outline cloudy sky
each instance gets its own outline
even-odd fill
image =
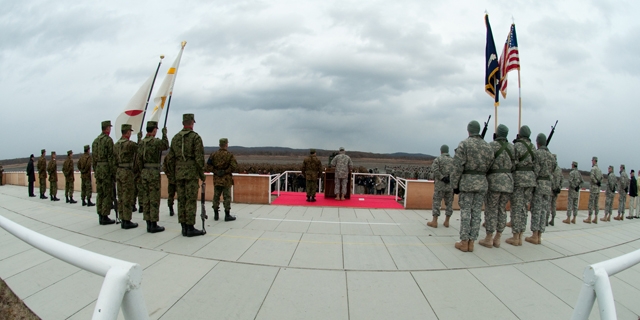
[[[489,14],[498,51],[502,50],[512,20],[516,22],[522,70],[522,123],[530,126],[534,135],[548,132],[553,122],[560,120],[550,148],[556,154],[562,167],[569,167],[572,160],[579,161],[581,169],[589,170],[591,155],[600,156],[600,168],[625,163],[628,169],[640,169],[640,148],[636,143],[637,103],[640,63],[637,57],[640,38],[639,1],[455,1],[408,0],[388,1],[244,1],[163,1],[30,1],[0,0],[0,57],[1,137],[0,160],[37,154],[41,148],[63,152],[71,148],[78,153],[100,133],[101,120],[114,120],[146,79],[155,71],[161,53],[166,56],[160,74],[164,75],[178,53],[181,41],[187,40],[171,103],[168,122],[169,136],[180,130],[182,113],[196,113],[196,128],[207,146],[215,146],[220,137],[228,137],[231,145],[335,149],[341,146],[353,150],[383,153],[402,152],[438,154],[441,143],[454,148],[466,135],[466,124],[471,120],[485,121],[494,112],[492,100],[484,91],[485,9]],[[510,127],[509,139],[514,138],[518,124],[517,72],[511,72],[508,94],[499,107],[499,122]],[[487,141],[493,132],[492,118]]]

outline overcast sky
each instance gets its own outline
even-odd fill
[[[602,171],[609,165],[627,164],[627,169],[638,169],[640,152],[636,137],[639,82],[640,2],[636,1],[444,1],[407,0],[389,1],[162,1],[26,1],[0,0],[0,93],[1,101],[0,133],[2,137],[0,159],[24,157],[43,148],[63,153],[72,148],[77,154],[99,134],[101,120],[115,120],[144,81],[155,71],[161,53],[165,55],[156,89],[178,53],[181,41],[187,41],[172,97],[167,128],[170,137],[180,130],[182,113],[195,113],[197,130],[207,146],[216,146],[220,137],[228,137],[231,145],[335,149],[343,145],[346,149],[382,153],[405,152],[438,155],[440,145],[448,144],[452,151],[466,135],[466,124],[471,120],[482,122],[494,111],[492,99],[484,92],[485,9],[489,14],[498,53],[502,50],[513,18],[516,24],[521,61],[523,122],[532,129],[532,141],[539,132],[547,134],[555,120],[560,120],[549,149],[558,155],[560,166],[567,168],[574,159],[584,171],[589,169],[591,156],[598,155]],[[514,139],[518,124],[518,73],[511,71],[507,99],[501,99],[498,121],[510,127],[509,140]],[[493,133],[493,117],[487,139]]]

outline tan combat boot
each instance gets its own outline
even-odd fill
[[[498,248],[500,247],[501,241],[501,233],[497,231],[493,239],[493,247]]]
[[[443,224],[444,227],[448,228],[449,226],[449,222],[450,216],[446,216],[445,219],[444,223]]]
[[[474,242],[476,241],[472,240],[469,240],[468,243],[468,252],[473,252],[474,246]]]
[[[338,200],[339,202],[340,198],[340,194],[337,194],[335,200]]]
[[[583,220],[584,223],[589,223],[590,225],[591,221],[591,215],[589,215],[588,218]]]
[[[594,216],[594,218],[591,222],[591,223],[595,224],[599,223],[598,222],[597,216]]]
[[[562,221],[562,222],[566,224],[570,224],[571,220],[570,222],[570,217],[567,217],[566,219]]]
[[[522,246],[522,241],[524,237],[524,232],[520,232],[518,238],[518,246]]]
[[[506,241],[505,242],[514,246],[518,246],[518,239],[519,233],[513,233],[513,236],[510,238],[506,239]]]
[[[438,218],[439,217],[434,215],[432,219],[432,221],[427,223],[427,226],[434,228],[437,228],[438,226],[438,221],[437,223]]]
[[[571,221],[572,224],[575,224],[576,222],[576,216],[573,216],[572,220]]]
[[[538,231],[533,231],[533,233],[531,237],[526,237],[525,240],[526,241],[533,244],[538,244]]]
[[[506,227],[509,227],[509,229],[512,225],[510,220],[509,222],[506,223]]]
[[[346,195],[342,194],[339,196],[341,197],[340,200],[343,201],[345,200],[345,196]]]
[[[605,222],[607,221],[607,217],[608,217],[606,213],[605,216],[600,219],[600,221],[604,221]],[[617,217],[614,217],[614,220],[617,220]]]
[[[538,240],[537,244],[541,244],[542,242],[542,232],[540,231],[538,231]]]
[[[485,238],[480,240],[479,243],[481,245],[488,248],[492,248],[493,246],[493,233],[491,233],[487,232]]]
[[[455,243],[455,248],[460,250],[463,252],[468,252],[469,241],[467,240],[462,240],[460,241]]]
[[[624,214],[619,213],[620,219],[618,220],[623,221],[624,219]]]

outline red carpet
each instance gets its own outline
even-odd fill
[[[272,201],[272,205],[299,206],[339,207],[361,208],[376,209],[403,209],[402,205],[394,200],[394,196],[382,195],[351,195],[351,198],[343,201],[338,201],[334,199],[325,199],[324,194],[320,193],[316,194],[316,202],[306,202],[306,192],[285,192],[281,191],[279,197]],[[273,192],[272,195],[277,195],[277,192]]]

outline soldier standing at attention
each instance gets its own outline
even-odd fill
[[[301,170],[306,179],[306,187],[307,197],[306,201],[311,202],[316,202],[315,196],[318,188],[318,184],[317,184],[319,176],[321,176],[322,172],[322,165],[319,159],[317,158],[315,149],[310,149],[310,155],[304,159],[303,164]]]
[[[600,188],[602,181],[603,176],[601,171],[597,165],[598,158],[594,156],[592,159],[592,168],[590,174],[590,194],[588,208],[588,218],[582,221],[585,223],[590,223],[592,222],[597,223],[597,217],[599,210],[599,204]],[[595,210],[595,215],[593,220],[591,219],[591,215]]]
[[[28,189],[29,197],[35,197],[34,190],[35,175],[34,160],[34,155],[32,154],[31,153],[30,158],[27,167],[27,172],[26,174],[28,178]],[[0,178],[1,180],[1,176],[0,174]]]
[[[142,166],[141,174],[142,184],[140,195],[142,201],[139,206],[142,211],[144,207],[143,217],[147,224],[147,232],[151,233],[162,232],[165,228],[156,224],[159,220],[160,192],[161,183],[160,182],[160,158],[163,151],[168,149],[169,145],[166,128],[162,128],[162,139],[155,138],[158,128],[156,121],[148,121],[146,129],[147,133],[146,137],[142,140],[139,146],[139,162]]]
[[[608,169],[607,182],[607,186],[605,194],[606,195],[605,202],[605,210],[604,208],[605,213],[604,217],[599,220],[603,221],[610,221],[611,216],[612,212],[613,203],[616,191],[617,183],[617,178],[615,175],[613,166],[609,166]],[[619,216],[615,217],[614,216],[614,220],[619,220]],[[596,219],[594,219],[594,223],[598,223]]]
[[[205,181],[204,168],[204,149],[202,139],[193,129],[195,123],[194,114],[183,114],[183,129],[172,138],[169,154],[173,163],[169,165],[175,167],[175,175],[178,200],[178,219],[182,226],[182,235],[188,237],[199,236],[204,234],[201,230],[194,229],[197,198],[199,187],[198,180]]]
[[[486,198],[485,215],[485,221],[486,235],[485,239],[479,241],[479,244],[489,248],[500,246],[500,241],[501,235],[506,226],[506,205],[510,198],[514,188],[512,170],[515,167],[514,148],[507,140],[508,130],[507,126],[500,124],[497,129],[496,138],[490,144],[494,158],[491,167],[487,173],[488,191]],[[495,238],[492,234],[496,231]]]
[[[207,162],[207,171],[214,173],[214,195],[213,200],[214,220],[219,220],[219,212],[220,196],[223,196],[225,212],[225,221],[231,221],[236,220],[236,217],[230,215],[231,203],[231,187],[233,184],[233,178],[232,174],[237,168],[237,162],[233,154],[228,151],[228,138],[221,138],[219,141],[219,150],[211,154]]]
[[[453,211],[452,208],[453,198],[454,198],[452,185],[450,181],[454,169],[453,158],[450,157],[449,152],[449,147],[446,145],[442,145],[440,149],[441,155],[434,160],[431,166],[435,181],[432,205],[432,221],[427,223],[427,226],[437,228],[438,224],[437,220],[440,215],[440,210],[443,198],[446,206],[445,215],[446,217],[443,225],[448,228],[449,226],[449,221]]]
[[[56,152],[52,150],[51,155],[51,159],[48,164],[47,167],[47,171],[49,176],[50,190],[50,200],[53,201],[57,201],[61,200],[57,198],[57,188],[58,190],[57,181],[58,183],[57,171]]]
[[[563,180],[562,169],[558,166],[557,161],[557,155],[553,153],[554,161],[554,166],[552,169],[552,175],[551,179],[552,189],[551,200],[551,204],[550,208],[551,218],[547,217],[547,225],[554,226],[554,221],[556,216],[557,202],[557,197],[561,191]]]
[[[82,206],[94,206],[95,204],[91,202],[92,191],[91,176],[92,161],[90,153],[90,146],[85,144],[84,149],[84,153],[80,157],[78,163],[78,168],[81,173],[81,194]]]
[[[580,188],[583,182],[582,176],[578,170],[578,164],[575,160],[572,163],[572,169],[569,175],[568,201],[567,208],[567,216],[566,220],[561,221],[567,224],[571,223],[575,224],[576,217],[578,212],[578,205]],[[573,218],[570,217],[573,213]]]
[[[133,164],[137,151],[137,144],[130,140],[132,129],[131,124],[122,124],[121,129],[122,137],[115,143],[113,150],[117,171],[116,175],[117,185],[118,208],[122,222],[121,229],[129,229],[136,228],[139,224],[131,222],[134,197],[135,179],[135,174],[134,170],[137,171]]]
[[[163,163],[163,170],[167,179],[167,190],[168,194],[167,201],[170,216],[174,216],[174,210],[173,206],[176,193],[175,167],[175,161],[173,161],[169,154],[165,156]]]
[[[534,164],[534,172],[536,176],[537,185],[533,194],[533,198],[531,222],[532,237],[525,237],[525,241],[535,244],[541,244],[542,233],[544,233],[551,205],[551,200],[552,188],[551,181],[553,172],[552,168],[557,165],[553,156],[546,147],[546,137],[544,133],[539,133],[536,138],[537,149]]]
[[[47,171],[46,150],[42,148],[41,152],[41,156],[37,164],[39,182],[40,198],[41,199],[47,199],[46,194],[45,196],[46,189]]]
[[[74,176],[74,170],[73,153],[71,149],[67,153],[68,156],[63,165],[63,173],[65,177],[65,193],[66,203],[74,204],[78,202],[73,199],[75,177]]]
[[[113,224],[116,222],[109,218],[110,211],[112,207],[113,201],[114,186],[116,173],[115,161],[113,149],[114,145],[113,141],[110,136],[112,123],[108,120],[101,123],[102,133],[93,141],[91,149],[93,150],[92,159],[92,166],[95,172],[97,197],[96,205],[96,210],[99,217],[99,225],[106,225]]]
[[[335,188],[336,200],[345,200],[345,195],[347,192],[347,188],[349,176],[353,166],[353,162],[349,156],[345,154],[345,149],[342,147],[339,148],[339,154],[335,156],[331,162],[331,165],[335,167]]]
[[[519,138],[514,141],[515,159],[515,169],[513,173],[514,183],[514,190],[511,199],[511,224],[513,236],[504,242],[516,246],[522,246],[522,235],[526,229],[527,221],[527,211],[532,199],[533,190],[537,185],[533,164],[535,160],[535,150],[529,138],[531,133],[530,129],[527,125],[523,125],[520,129],[518,134]]]
[[[629,178],[625,170],[625,165],[621,163],[620,168],[620,176],[618,179],[618,191],[619,197],[618,212],[618,216],[616,220],[620,220],[620,221],[624,220],[625,209],[626,205],[626,198],[628,193],[629,183]]]
[[[637,198],[638,194],[637,181],[634,174],[634,170],[631,170],[630,173],[629,190],[629,194],[630,212],[628,217],[626,218],[632,219],[637,217],[637,210],[636,212],[637,204]]]
[[[451,182],[454,189],[454,193],[459,194],[459,202],[461,214],[460,231],[460,241],[455,243],[455,248],[465,252],[472,252],[474,248],[474,243],[477,239],[480,226],[482,208],[488,187],[486,174],[490,167],[494,157],[492,149],[486,141],[480,137],[480,124],[474,120],[467,125],[467,129],[469,137],[461,142],[456,149],[454,157],[454,170],[451,178]]]

